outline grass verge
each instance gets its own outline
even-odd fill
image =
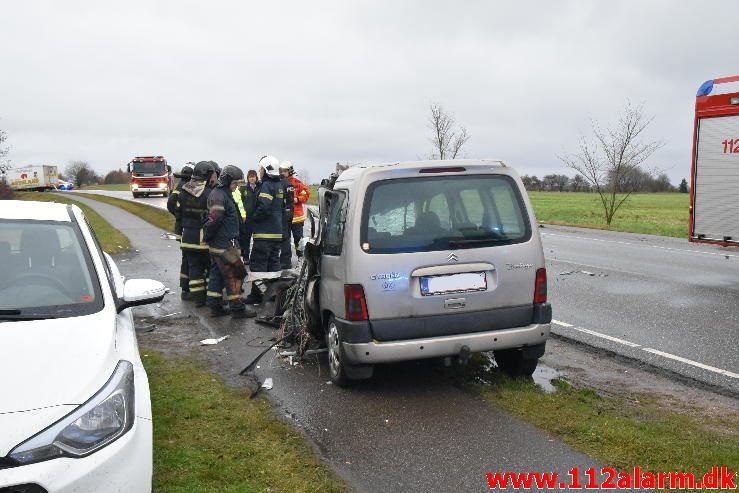
[[[98,190],[121,191],[130,191],[130,184],[102,184],[98,185],[85,185],[77,190]]]
[[[16,195],[19,200],[50,202],[54,202],[64,204],[72,204],[81,208],[91,225],[104,251],[110,254],[116,254],[124,252],[132,248],[130,241],[123,233],[116,229],[96,212],[88,206],[72,199],[67,195],[56,193],[22,192],[18,192]]]
[[[169,359],[154,351],[145,351],[144,363],[149,376],[154,418],[154,491],[179,492],[207,491],[212,492],[337,492],[346,490],[346,486],[332,474],[328,467],[317,460],[302,436],[276,417],[270,404],[264,398],[250,399],[245,391],[228,387],[198,363],[186,358]]]
[[[84,197],[89,199],[94,200],[118,207],[131,213],[157,227],[167,231],[173,231],[174,225],[174,217],[166,210],[158,208],[137,202],[96,194],[84,194]]]
[[[705,413],[698,402],[695,408],[686,409],[683,404],[675,403],[671,409],[666,409],[663,401],[647,394],[634,394],[628,399],[617,397],[601,397],[591,389],[576,388],[561,380],[555,380],[557,391],[545,394],[533,381],[513,380],[494,372],[488,375],[491,385],[475,384],[474,388],[489,403],[540,428],[561,439],[571,446],[597,459],[606,465],[626,469],[636,466],[655,472],[664,471],[685,471],[702,475],[716,465],[734,467],[739,463],[739,413],[718,417]]]
[[[607,226],[603,217],[603,209],[598,193],[540,192],[528,192],[538,221],[545,223],[637,233],[686,238],[688,234],[688,220],[689,194],[673,193],[656,193],[634,194],[619,209],[610,227]]]

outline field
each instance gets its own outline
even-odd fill
[[[74,190],[100,190],[121,191],[129,191],[130,189],[129,184],[102,184],[100,185],[85,185],[80,188]]]
[[[688,220],[689,194],[679,193],[662,193],[634,194],[624,203],[616,214],[610,228],[605,223],[602,204],[597,193],[541,192],[528,192],[533,205],[537,219],[541,223],[576,226],[627,232],[650,234],[683,238],[688,236]]]

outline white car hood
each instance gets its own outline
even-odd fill
[[[0,386],[0,415],[47,408],[54,406],[82,404],[101,388],[111,375],[118,361],[115,344],[115,312],[104,310],[98,313],[86,316],[34,321],[0,322]]]

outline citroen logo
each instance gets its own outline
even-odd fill
[[[450,262],[457,262],[458,260],[458,258],[456,254],[454,253],[450,253],[447,258],[447,261]]]

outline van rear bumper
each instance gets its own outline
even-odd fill
[[[550,331],[550,323],[542,323],[520,327],[438,337],[381,342],[377,341],[362,343],[343,342],[344,355],[349,362],[357,364],[365,364],[386,363],[411,360],[459,355],[462,346],[467,346],[472,353],[494,350],[509,349],[542,344],[548,339]]]

